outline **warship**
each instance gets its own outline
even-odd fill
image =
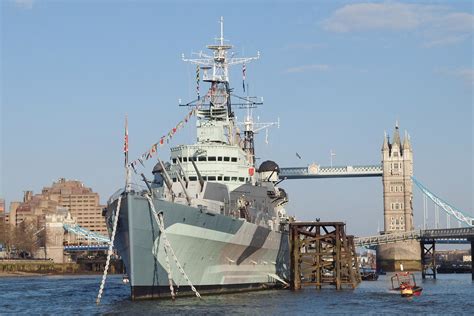
[[[274,161],[267,160],[256,166],[254,138],[258,132],[276,123],[261,123],[254,120],[252,110],[261,103],[254,97],[240,97],[234,94],[229,82],[229,66],[241,64],[245,75],[245,65],[261,56],[236,58],[230,51],[233,47],[226,43],[223,34],[223,18],[220,23],[220,35],[215,44],[206,46],[212,54],[199,53],[196,59],[182,59],[196,65],[204,72],[202,81],[209,85],[207,94],[185,105],[195,108],[196,118],[197,140],[194,144],[171,147],[170,162],[157,161],[149,180],[142,174],[146,186],[133,185],[128,180],[126,187],[115,194],[110,198],[104,211],[106,222],[116,250],[123,260],[129,279],[132,299],[164,298],[177,296],[247,291],[285,286],[289,276],[289,256],[288,217],[284,208],[289,199],[284,189],[278,187],[280,169]],[[234,112],[235,107],[247,111],[244,123],[239,123]]]

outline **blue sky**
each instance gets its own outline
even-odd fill
[[[391,135],[396,119],[410,133],[414,150],[415,176],[429,188],[459,208],[473,213],[473,10],[471,1],[398,2],[300,1],[259,2],[237,1],[226,4],[216,1],[204,2],[198,6],[192,2],[116,1],[64,1],[18,0],[1,2],[1,194],[8,202],[21,199],[23,190],[31,189],[37,192],[59,177],[81,180],[100,194],[103,202],[123,184],[123,122],[125,114],[129,115],[130,157],[137,157],[185,116],[186,109],[177,106],[177,99],[189,100],[195,97],[194,67],[181,61],[181,54],[202,51],[219,33],[218,19],[223,14],[225,21],[225,34],[239,55],[253,56],[260,50],[261,60],[247,65],[247,80],[252,94],[264,97],[265,104],[257,111],[261,121],[273,121],[280,117],[281,128],[270,130],[268,146],[260,136],[256,154],[262,160],[273,159],[283,166],[305,166],[313,162],[328,166],[331,149],[335,151],[334,165],[380,164],[384,129]],[[334,180],[286,181],[281,184],[289,193],[291,201],[287,211],[301,219],[346,220],[350,232],[362,235],[375,233],[378,225],[383,226],[382,186],[380,178]],[[195,138],[194,120],[173,139],[173,145],[193,142]],[[241,68],[232,69],[231,80],[237,92],[241,93]],[[415,190],[415,221],[420,226],[422,209],[420,193]],[[168,147],[160,148],[160,158],[169,158]],[[147,162],[148,173],[154,164]]]

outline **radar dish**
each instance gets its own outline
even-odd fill
[[[227,103],[228,95],[226,91],[225,87],[220,87],[216,89],[211,93],[211,103],[216,107],[224,107]]]

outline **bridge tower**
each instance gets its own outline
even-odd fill
[[[412,200],[413,196],[413,185],[412,181],[413,171],[413,155],[409,136],[405,132],[405,137],[402,144],[400,136],[398,124],[397,122],[391,143],[387,135],[384,136],[384,140],[382,148],[383,187],[384,207],[384,232],[386,233],[410,231],[414,229]]]
[[[413,184],[412,180],[413,172],[413,151],[408,133],[406,131],[403,141],[400,136],[399,126],[397,121],[393,135],[392,140],[385,133],[382,148],[382,165],[383,173],[382,177],[383,185],[384,215],[384,230],[382,234],[396,233],[414,230],[413,209],[412,201],[413,197]],[[407,241],[407,242],[384,245],[380,245],[377,250],[377,259],[379,267],[386,271],[391,271],[400,269],[400,263],[406,269],[415,270],[419,270],[420,246],[416,241]]]

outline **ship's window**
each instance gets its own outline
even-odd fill
[[[172,178],[173,182],[176,182],[178,180],[176,178]]]
[[[232,177],[231,180],[233,181],[237,181],[237,177]]]
[[[182,160],[182,161],[187,162],[187,157],[183,157]]]
[[[216,157],[212,156],[210,157],[208,157],[208,161],[216,161]]]
[[[239,181],[242,182],[246,181],[245,180],[245,178],[243,177],[239,177]]]
[[[176,164],[176,158],[173,158],[172,160],[173,164]]]
[[[237,158],[236,157],[232,157],[231,160],[233,162],[237,162]]]
[[[182,157],[178,157],[178,159],[181,163],[182,161]]]
[[[203,180],[206,181],[207,181],[207,176],[202,176]]]
[[[208,179],[208,181],[216,181],[216,177],[214,176],[209,176]]]
[[[222,176],[219,176],[217,177],[218,181],[222,181]]]
[[[198,161],[206,161],[206,158],[208,157],[204,156],[199,156],[198,159]]]
[[[218,157],[217,158],[218,161],[222,161],[222,157],[220,156]]]
[[[228,157],[223,157],[225,162],[226,160],[227,162],[231,159]]]
[[[230,177],[225,176],[224,179],[224,181],[230,181]]]
[[[197,181],[197,177],[195,176],[190,176],[189,179],[191,181]]]

